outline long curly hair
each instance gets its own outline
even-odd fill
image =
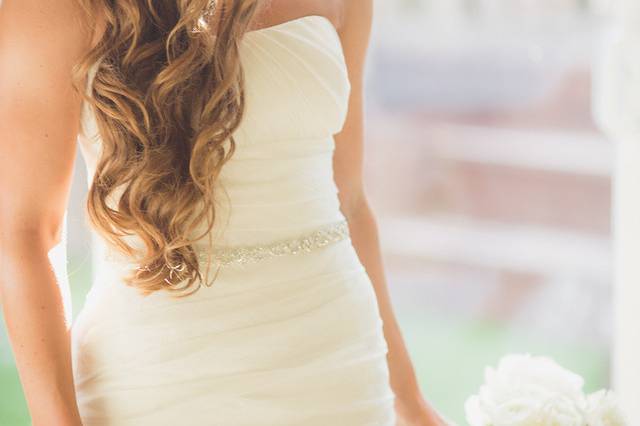
[[[93,110],[102,142],[102,150],[88,194],[86,207],[91,224],[120,252],[132,259],[137,267],[124,279],[127,285],[137,288],[145,296],[159,290],[167,290],[172,296],[183,297],[195,292],[203,281],[199,255],[194,243],[210,233],[216,218],[214,185],[223,165],[231,158],[235,149],[234,132],[243,117],[245,103],[243,70],[239,58],[239,44],[255,15],[257,0],[218,1],[215,30],[207,18],[210,0],[77,0],[89,22],[97,22],[97,17],[103,17],[105,26],[100,40],[74,67],[74,87]],[[91,89],[86,92],[86,78],[94,64],[96,68]],[[144,249],[126,241],[129,236],[138,236],[143,243]],[[205,230],[199,235],[191,235],[203,225]],[[113,196],[117,205],[108,203]]]

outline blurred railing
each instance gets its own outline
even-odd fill
[[[428,364],[446,361],[465,368],[479,385],[482,378],[482,354],[493,354],[488,362],[495,362],[505,349],[554,355],[565,365],[584,375],[592,388],[608,385],[612,313],[611,184],[615,147],[599,130],[592,116],[592,67],[607,10],[606,2],[488,0],[482,1],[418,0],[385,2],[379,0],[367,81],[366,186],[379,220],[383,250],[393,297],[407,328],[432,331],[409,343],[423,358],[420,363],[426,390],[456,418],[464,396],[474,390],[460,375],[454,387]],[[448,332],[446,343],[434,346],[435,329],[447,329],[449,323],[470,324],[461,331]],[[477,337],[469,330],[479,330],[489,321],[501,341]]]

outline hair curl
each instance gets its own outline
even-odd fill
[[[215,33],[204,20],[210,0],[78,0],[89,22],[97,22],[97,17],[103,17],[105,25],[100,39],[74,68],[74,86],[94,112],[103,147],[87,197],[87,212],[92,225],[121,252],[133,259],[140,266],[124,279],[126,284],[138,288],[144,296],[162,289],[180,297],[195,293],[203,279],[194,243],[210,233],[216,217],[214,202],[214,185],[222,167],[233,155],[235,144],[232,134],[239,125],[244,113],[244,76],[239,56],[239,44],[255,14],[258,0],[234,0],[220,6]],[[89,96],[82,89],[92,65],[97,66]],[[168,265],[181,265],[179,286],[172,282],[174,273]],[[125,240],[134,234],[144,243],[144,249],[137,248]],[[206,230],[200,235],[191,235],[204,224]],[[110,205],[108,200],[118,194],[117,205]]]

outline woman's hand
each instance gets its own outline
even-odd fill
[[[397,420],[396,426],[455,426],[446,421],[432,408],[424,400],[421,396],[412,401],[406,401],[397,397],[395,404]]]

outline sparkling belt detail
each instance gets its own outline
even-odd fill
[[[237,265],[257,262],[267,258],[276,257],[286,255],[293,255],[312,251],[332,243],[340,241],[349,237],[349,230],[347,220],[341,220],[341,221],[327,225],[321,227],[308,234],[295,238],[262,245],[218,247],[213,249],[211,256],[206,253],[201,253],[199,256],[201,260],[206,262],[210,258],[213,262],[222,266]]]

